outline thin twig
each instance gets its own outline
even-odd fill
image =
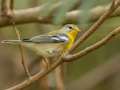
[[[63,58],[65,62],[69,62],[76,61],[78,57],[79,58],[82,58],[80,57],[84,56],[89,53],[97,49],[106,44],[107,44],[107,42],[113,38],[115,36],[120,33],[120,25],[119,27],[115,29],[107,35],[102,39],[94,44],[84,49],[83,50],[72,55],[67,55],[67,56]]]
[[[30,76],[31,76],[25,61],[24,58],[24,53],[22,45],[20,43],[19,47],[21,58],[21,62],[23,66],[25,72],[28,77],[30,78]],[[13,29],[14,29],[17,36],[18,40],[21,40],[20,32],[19,31],[13,23]]]
[[[45,71],[41,71],[36,74],[33,76],[32,75],[30,80],[26,80],[22,82],[21,83],[7,89],[4,90],[20,90],[30,85],[34,82],[44,77],[54,70],[56,67],[63,63],[62,59],[61,58],[63,57],[60,57],[57,61],[53,63],[53,64],[49,69]]]
[[[78,48],[78,44],[79,45],[82,43],[91,35],[99,28],[110,15],[112,15],[113,12],[119,7],[120,3],[119,1],[116,5],[114,1],[113,1],[111,5],[111,6],[108,11],[107,11],[98,19],[96,23],[95,23],[82,35],[76,42],[73,46],[74,47],[70,48],[70,51],[69,49],[67,53],[69,53],[73,51],[77,46]]]
[[[13,17],[14,13],[13,15],[14,1],[15,0],[2,0],[2,4],[0,5],[2,5],[1,9],[2,11],[2,15],[8,19],[12,24],[13,25],[13,29],[14,29],[19,40],[21,40],[20,34],[18,29],[16,28],[15,23]],[[23,49],[22,45],[19,45],[21,57],[21,61],[26,74],[27,74],[28,77],[30,77],[30,74],[28,69],[25,63],[23,51]]]

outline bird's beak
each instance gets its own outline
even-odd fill
[[[75,29],[79,32],[81,32],[81,30],[79,28]]]

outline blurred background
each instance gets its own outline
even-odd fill
[[[65,86],[66,90],[116,90],[120,90],[120,35],[118,35],[105,45],[89,54],[79,60],[75,61],[76,62],[65,63],[65,68],[64,72],[65,72],[64,78]],[[30,8],[42,5],[47,3],[48,5],[43,9],[43,13],[40,13],[41,16],[48,16],[50,12],[52,6],[53,6],[59,3],[63,4],[54,11],[56,12],[52,15],[52,19],[51,22],[45,23],[38,23],[40,22],[34,23],[24,24],[16,25],[16,26],[19,30],[22,38],[29,38],[33,36],[45,33],[51,31],[56,30],[63,25],[67,23],[73,23],[78,25],[84,33],[98,18],[99,18],[101,14],[111,2],[113,0],[13,0],[15,1],[14,5],[16,10]],[[0,90],[3,90],[16,84],[21,82],[27,78],[25,74],[20,60],[21,60],[20,54],[18,46],[6,45],[0,45]],[[81,50],[90,45],[98,41],[118,26],[120,26],[120,12],[118,15],[110,17],[110,18],[106,20],[104,24],[102,24],[98,30],[78,48],[77,47],[77,51]],[[24,56],[30,71],[33,75],[39,71],[40,71],[39,61],[40,61],[37,55],[33,52],[25,48],[24,49]],[[0,40],[9,39],[17,39],[17,37],[15,33],[15,31],[12,26],[8,26],[4,27],[0,27]],[[66,20],[66,12],[68,15],[68,12],[72,11],[76,11],[76,10],[81,12],[78,15],[77,21],[75,17],[71,20]],[[43,87],[42,86],[38,80],[37,82],[26,88],[23,90],[41,90],[39,89]],[[55,87],[55,82],[53,79],[53,75],[49,76],[49,81],[51,84],[50,88],[52,89],[50,90],[56,90]],[[91,13],[93,10],[94,14]],[[43,90],[45,89],[40,89]]]

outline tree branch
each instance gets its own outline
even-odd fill
[[[42,5],[37,7],[26,9],[18,10],[14,10],[13,13],[13,15],[14,13],[13,18],[16,24],[20,24],[29,23],[36,22],[39,23],[37,22],[42,23],[48,23],[49,20],[44,17],[40,16],[41,15],[39,14],[44,12],[44,10],[48,4],[44,4]],[[0,16],[0,27],[7,26],[7,25],[11,25],[13,24],[9,21],[10,20],[2,16]],[[57,4],[51,6],[51,11],[49,12],[53,12],[55,10],[57,10],[55,9],[59,7],[61,3],[57,3]]]
[[[57,4],[51,6],[51,10],[49,14],[47,14],[49,15],[44,17],[39,14],[44,12],[44,8],[46,8],[47,4],[44,4],[40,6],[32,8],[25,9],[19,10],[15,10],[13,11],[14,15],[13,18],[16,24],[32,23],[34,22],[35,23],[51,23],[52,21],[52,17],[49,18],[49,16],[55,15],[54,14],[54,13],[58,8],[59,7],[61,6],[61,3],[57,3]],[[104,12],[108,11],[109,5],[105,6],[98,6],[90,10],[90,16],[97,16],[95,17],[91,17],[90,20],[97,20]],[[84,13],[84,11],[80,10],[73,10],[73,11],[66,13],[66,22],[65,20],[66,24],[68,21],[69,23],[72,22],[77,22],[78,19],[81,14],[83,15]],[[12,24],[9,20],[4,17],[0,16],[0,27],[11,25],[12,25]],[[120,7],[113,15],[113,16],[117,16],[120,15]]]
[[[13,28],[15,31],[18,39],[20,40],[21,38],[19,31],[16,27],[15,24],[13,16],[14,16],[13,12],[14,4],[14,0],[2,0],[2,5],[1,3],[2,8],[1,6],[2,10],[1,8],[2,12],[2,17],[6,18],[9,22],[11,22],[13,26]],[[21,56],[21,62],[23,66],[24,70],[28,77],[30,77],[30,74],[25,62],[24,58],[23,49],[22,45],[19,45],[20,52]]]
[[[68,55],[63,58],[65,62],[70,62],[78,60],[77,59],[82,57],[83,56],[84,56],[93,51],[104,45],[115,36],[120,33],[120,25],[119,27],[115,29],[107,35],[102,39],[96,43],[84,49],[83,50],[72,55]]]
[[[114,0],[111,5],[111,6],[108,11],[107,11],[98,19],[96,23],[95,23],[82,35],[76,42],[73,46],[74,47],[70,48],[70,51],[69,49],[67,53],[69,53],[73,51],[76,47],[82,43],[91,35],[103,24],[106,19],[112,15],[115,10],[119,7],[120,3],[120,2],[118,2],[115,4]]]
[[[1,8],[2,14],[3,16],[7,16],[7,17],[11,16],[13,8],[14,3],[13,0],[2,0],[1,4]]]
[[[21,63],[25,72],[25,73],[28,77],[29,79],[30,77],[31,76],[28,68],[25,61],[24,56],[23,46],[20,44],[19,47],[21,58]],[[15,31],[16,35],[19,41],[20,39],[21,41],[21,36],[19,31],[13,23],[13,28]],[[14,22],[14,21],[13,20],[13,22]]]
[[[4,90],[20,90],[30,85],[34,82],[42,78],[47,75],[51,72],[58,66],[64,62],[62,60],[61,57],[54,63],[53,64],[49,69],[45,71],[41,71],[33,76],[31,76],[31,78],[22,82],[21,83],[14,86],[10,88]]]
[[[104,14],[102,13],[104,13],[109,10],[110,5],[109,4],[105,6],[99,6],[95,7],[90,10],[89,9],[89,14],[90,16],[89,21],[97,21],[95,20],[99,19],[100,16]],[[65,23],[70,22],[77,22],[78,18],[80,18],[81,15],[85,15],[84,14],[85,11],[81,10],[74,10],[72,11],[71,11],[67,13],[66,14],[66,18],[65,16],[66,20]],[[119,16],[120,14],[120,6],[119,8],[115,10],[115,12],[110,16],[112,17]]]
[[[2,16],[0,16],[5,18],[9,21],[9,23],[10,21],[13,26],[14,31],[15,30],[17,37],[19,40],[21,39],[20,34],[17,28],[16,28],[13,16],[14,16],[13,13],[14,4],[14,0],[2,0]],[[25,71],[25,73],[26,73],[29,78],[30,76],[30,74],[28,69],[25,63],[23,52],[23,48],[22,45],[19,45],[20,52],[21,56],[21,62]]]

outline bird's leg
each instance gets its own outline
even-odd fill
[[[64,83],[64,75],[63,64],[59,66],[55,69],[55,73],[56,85],[56,90],[65,90]]]
[[[49,58],[47,58],[43,56],[43,58],[42,62],[47,70],[48,68],[49,70],[50,64],[50,63],[48,59]]]
[[[49,78],[50,77],[46,76],[42,78],[41,78],[39,82],[40,85],[43,90],[50,90],[50,87]],[[42,57],[42,61],[40,63],[40,68],[41,68],[43,72],[47,70],[48,70],[49,66],[49,62],[48,58],[44,57]]]
[[[58,68],[55,69],[55,73],[56,85],[56,90],[65,90],[64,83],[64,67],[63,66],[65,65],[62,64],[56,67]],[[58,58],[54,59],[57,60],[57,59]],[[58,57],[59,59],[59,56]]]

